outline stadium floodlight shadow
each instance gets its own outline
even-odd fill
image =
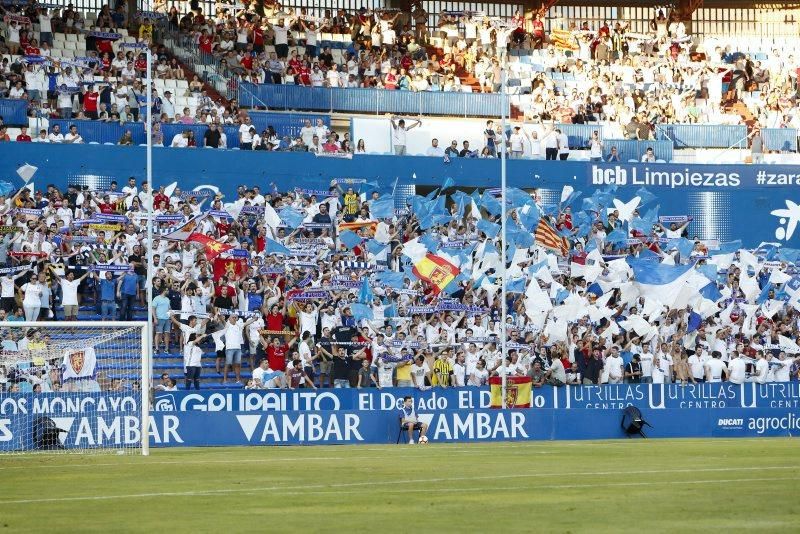
[[[648,422],[644,420],[640,409],[635,406],[628,406],[623,412],[621,425],[627,436],[629,438],[634,435],[639,435],[644,438],[648,438],[643,431],[643,426],[648,426],[653,427]]]

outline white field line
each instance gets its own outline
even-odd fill
[[[310,490],[332,490],[361,487],[373,488],[377,486],[392,486],[412,484],[424,484],[466,481],[487,481],[509,479],[530,479],[554,477],[583,476],[652,475],[686,473],[692,474],[781,470],[800,470],[800,466],[753,466],[751,467],[739,467],[653,470],[576,472],[568,473],[526,473],[505,475],[458,477],[376,481],[372,480],[363,482],[293,486],[276,486],[241,488],[224,488],[194,491],[156,492],[109,495],[86,495],[63,497],[28,499],[0,500],[0,506],[9,505],[112,500],[169,497],[181,497],[269,492],[279,492],[294,491],[304,493]],[[579,485],[558,485],[558,487],[592,487]],[[647,484],[668,484],[663,481],[655,481]],[[601,485],[614,484],[612,481]],[[640,483],[630,482],[635,485]]]

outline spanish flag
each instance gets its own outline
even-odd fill
[[[430,253],[428,253],[420,260],[414,264],[412,271],[415,276],[422,280],[427,282],[433,286],[435,294],[440,292],[461,272],[457,267],[443,258]]]
[[[530,408],[532,395],[532,379],[528,376],[509,376],[506,380],[506,400],[505,404],[507,408]],[[489,378],[490,392],[490,408],[503,408],[502,395],[502,377],[497,376]]]
[[[204,234],[198,233],[191,233],[186,240],[188,242],[193,242],[201,244],[204,248],[206,259],[210,261],[220,254],[233,248],[233,246],[219,242]]]

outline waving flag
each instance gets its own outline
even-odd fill
[[[204,252],[207,260],[211,261],[220,254],[234,248],[233,246],[219,242],[204,234],[198,233],[191,233],[186,240],[188,242],[193,242],[201,244],[204,248]]]
[[[532,381],[531,377],[508,376],[506,380],[506,397],[504,403],[502,396],[502,377],[491,377],[489,380],[491,397],[490,404],[490,408],[530,408],[532,395]]]
[[[424,257],[415,263],[412,270],[413,274],[419,279],[427,282],[433,286],[435,293],[441,292],[460,272],[456,266],[443,258],[430,253],[427,253]]]
[[[248,262],[246,258],[216,258],[213,265],[214,269],[214,279],[219,280],[221,276],[226,276],[230,279],[234,280],[238,279],[241,275],[247,271]]]
[[[569,251],[569,244],[566,238],[561,236],[550,226],[545,218],[541,218],[535,232],[535,240],[536,244],[554,252],[562,256],[566,256]]]
[[[393,197],[383,197],[373,201],[370,207],[370,214],[377,219],[390,219],[394,217],[395,213],[394,211],[395,205]]]
[[[162,237],[169,240],[186,241],[191,234],[195,233],[198,228],[199,230],[199,225],[208,215],[206,212],[191,219],[173,231],[163,235]]]

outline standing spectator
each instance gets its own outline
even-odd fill
[[[569,142],[568,136],[563,132],[559,129],[556,130],[558,137],[558,141],[559,159],[562,161],[566,161],[568,158],[570,153]]]
[[[753,164],[759,164],[763,163],[764,159],[763,139],[761,135],[760,129],[756,128],[751,139],[751,156]]]
[[[96,282],[99,286],[99,293],[101,316],[101,321],[113,321],[116,317],[116,303],[115,299],[117,283],[113,278],[113,273],[110,271],[106,271],[101,278],[99,273],[95,273]]]
[[[138,296],[139,277],[134,271],[135,267],[133,263],[129,263],[130,270],[126,271],[118,281],[117,292],[117,296],[120,300],[121,307],[120,310],[120,321],[129,321],[133,320],[133,308]]]
[[[407,132],[416,127],[421,125],[421,121],[415,119],[414,124],[407,127],[404,119],[400,119],[396,122],[397,116],[391,116],[390,121],[392,129],[392,142],[395,155],[406,155],[407,147]]]
[[[78,309],[79,305],[78,296],[78,289],[82,281],[89,275],[89,270],[76,280],[74,271],[70,270],[65,277],[59,277],[59,280],[62,292],[62,304],[64,312],[64,321],[78,321]],[[49,268],[53,271],[52,264]]]
[[[185,389],[189,390],[193,384],[195,390],[200,390],[200,376],[202,368],[202,356],[203,352],[199,344],[207,336],[195,333],[191,333],[186,340],[183,351],[184,370],[185,382]]]

